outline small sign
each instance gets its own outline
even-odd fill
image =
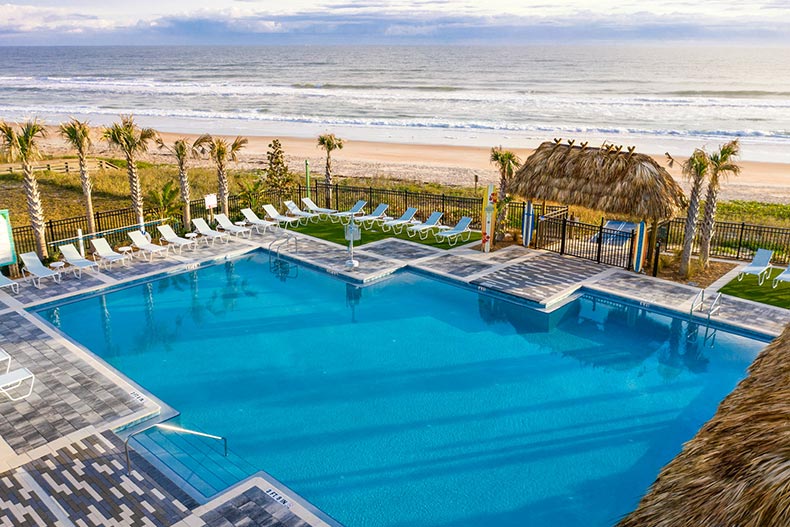
[[[0,266],[12,265],[16,263],[16,254],[13,237],[13,233],[8,210],[0,210]]]
[[[209,194],[204,196],[205,206],[206,209],[209,210],[217,207],[218,202],[217,199],[217,195],[215,194]]]
[[[361,228],[352,222],[345,227],[345,240],[350,241],[359,241],[361,238]]]

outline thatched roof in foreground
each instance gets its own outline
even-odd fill
[[[790,525],[790,325],[782,335],[771,343],[749,368],[749,375],[721,404],[716,414],[663,470],[636,510],[620,523],[618,527],[777,527]]]
[[[608,146],[597,148],[587,148],[585,143],[581,146],[574,146],[572,141],[567,144],[556,141],[542,143],[515,175],[510,191],[528,199],[552,201],[568,205],[576,205],[612,214],[623,215],[640,219],[664,219],[672,217],[684,204],[685,198],[682,190],[666,170],[648,155],[634,153],[634,147],[627,148]]]

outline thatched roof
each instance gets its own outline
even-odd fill
[[[665,169],[649,156],[634,152],[634,147],[627,148],[608,146],[597,148],[587,148],[585,143],[580,146],[573,146],[573,140],[568,144],[555,141],[541,144],[514,176],[510,191],[528,199],[549,201],[570,205],[575,205],[612,214],[623,215],[639,219],[664,219],[672,217],[684,205],[685,199],[682,190]]]
[[[790,526],[790,359],[790,325],[782,334],[762,352],[749,369],[749,375],[721,404],[716,414],[663,470],[636,510],[620,523],[618,527],[729,527]]]

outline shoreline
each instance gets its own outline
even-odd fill
[[[498,184],[499,175],[488,161],[491,145],[451,145],[372,141],[350,139],[345,141],[344,149],[332,152],[333,176],[355,178],[390,178],[425,183],[437,183],[458,186],[474,186],[476,174],[479,185]],[[728,201],[733,200],[757,201],[769,203],[790,203],[790,163],[759,161],[740,161],[742,174],[723,183],[719,199]],[[293,136],[243,135],[250,141],[240,153],[239,163],[230,164],[231,168],[261,168],[265,167],[268,145],[274,137],[280,138],[290,169],[296,173],[304,173],[304,160],[310,161],[311,174],[321,177],[324,173],[325,155],[315,144],[315,139]],[[48,125],[49,136],[42,142],[42,151],[55,156],[72,154],[58,135],[55,126]],[[687,190],[687,185],[682,175],[680,164],[684,158],[674,155],[676,162],[671,169],[664,154],[649,153]],[[159,163],[173,163],[172,158],[154,146],[144,158]],[[95,137],[93,155],[117,157],[119,152],[109,150],[106,144]],[[164,131],[159,133],[167,144],[178,138],[195,139],[199,134]],[[526,147],[511,148],[524,161],[542,141],[538,140]],[[207,161],[194,161],[194,165],[207,165]],[[216,135],[231,138],[236,136]]]

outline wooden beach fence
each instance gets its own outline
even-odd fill
[[[32,166],[34,171],[47,171],[59,173],[79,172],[79,164],[77,160],[71,161],[53,161]],[[88,162],[88,170],[118,170],[121,168],[112,163],[102,159],[90,159]],[[7,164],[5,165],[0,165],[0,173],[11,174],[17,173],[22,174],[22,166],[18,164]]]

